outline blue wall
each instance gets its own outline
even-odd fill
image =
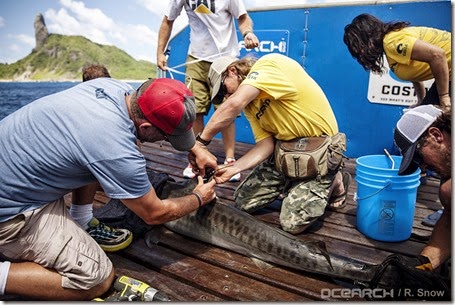
[[[384,148],[395,154],[399,154],[393,145],[393,130],[405,106],[371,103],[367,98],[369,75],[351,56],[343,42],[344,26],[352,21],[354,17],[362,13],[369,13],[384,21],[408,21],[413,25],[434,27],[451,31],[451,1],[436,1],[393,4],[321,7],[263,11],[251,11],[250,15],[254,22],[254,27],[259,39],[263,40],[262,34],[270,36],[270,30],[277,30],[287,44],[286,55],[298,61],[319,84],[326,94],[332,106],[338,121],[340,131],[346,133],[348,140],[348,148],[346,155],[350,157],[382,153]],[[185,62],[189,40],[189,29],[188,27],[170,41],[171,53],[169,60],[169,67],[174,67]],[[236,119],[236,141],[251,143],[255,143],[248,122],[243,116]],[[174,74],[175,78],[184,81],[183,76]],[[241,49],[241,56],[247,53],[245,49]],[[184,67],[180,67],[179,71],[184,71]]]

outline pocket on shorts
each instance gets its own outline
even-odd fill
[[[105,280],[111,271],[111,263],[104,252],[87,233],[87,240],[81,240],[73,237],[64,248],[55,263],[54,267],[64,278],[62,283],[62,287],[76,289],[89,289]]]

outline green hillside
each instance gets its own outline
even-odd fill
[[[150,62],[142,60],[138,61],[133,58],[125,52],[113,46],[102,45],[93,42],[82,36],[68,36],[56,34],[50,34],[42,47],[37,51],[34,49],[31,54],[20,60],[11,64],[0,64],[0,80],[6,80],[25,81],[30,80],[49,81],[82,80],[82,67],[86,65],[95,63],[105,65],[108,69],[110,74],[113,78],[127,80],[142,80],[156,76],[156,65]]]

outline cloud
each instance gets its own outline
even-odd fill
[[[163,20],[164,15],[167,11],[168,3],[169,5],[169,0],[154,1],[142,0],[138,0],[138,4],[142,6],[147,10],[156,15],[160,18],[160,25],[161,23],[162,18]],[[188,25],[188,19],[186,14],[182,8],[182,11],[180,15],[175,21],[173,25],[173,32],[171,33],[177,33],[182,29]]]
[[[44,15],[49,32],[67,35],[83,35],[93,41],[102,44],[111,44],[111,41],[108,36],[113,26],[115,26],[113,21],[100,10],[98,9],[87,8],[84,3],[76,1],[66,0],[59,0],[63,7],[57,11],[53,9],[47,10]]]
[[[15,40],[17,40],[27,45],[33,47],[31,48],[35,47],[35,42],[36,44],[35,37],[34,37],[27,35],[21,34],[16,36],[15,35]]]
[[[1,16],[0,17],[0,28],[4,27],[6,24],[6,23],[5,19]]]
[[[145,0],[138,0],[137,3],[141,6],[145,8],[149,11],[158,16],[162,16],[163,12],[165,12],[168,6],[169,0],[157,0],[153,1]]]
[[[156,63],[156,52],[158,40],[158,34],[159,28],[166,12],[170,0],[151,1],[147,0],[138,0],[137,3],[148,11],[155,15],[159,18],[158,26],[155,31],[151,31],[147,34],[151,36],[147,38],[149,43],[152,47],[148,51],[152,59],[147,59],[147,55],[140,55],[139,59],[146,59]],[[188,25],[188,18],[183,9],[182,12],[178,18],[174,22],[171,37],[179,32]]]
[[[72,0],[59,0],[62,7],[58,10],[50,9],[45,12],[45,18],[49,32],[67,35],[82,35],[94,42],[107,45],[113,45],[123,50],[136,59],[144,59],[150,61],[155,57],[150,50],[152,41],[158,37],[144,24],[126,24],[113,19],[108,16],[100,9],[87,7],[84,2]]]

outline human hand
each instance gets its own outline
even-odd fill
[[[256,35],[252,32],[248,32],[245,36],[244,38],[245,48],[250,49],[252,49],[259,46],[259,41]]]
[[[216,184],[215,180],[211,180],[205,183],[204,182],[203,178],[200,176],[197,177],[198,181],[198,184],[193,191],[193,193],[195,193],[199,194],[201,199],[202,199],[202,205],[204,205],[210,202],[216,198],[215,186]]]
[[[189,162],[192,166],[194,173],[203,176],[206,174],[205,171],[206,168],[210,168],[217,169],[217,158],[213,154],[209,152],[206,146],[197,141],[196,143],[190,152],[189,151],[188,158]]]
[[[167,56],[164,54],[157,54],[157,66],[162,70],[167,70]]]
[[[218,167],[215,172],[214,177],[214,179],[218,185],[226,182],[230,180],[231,176],[232,177],[239,172],[238,168],[235,167],[235,163],[230,163],[228,164],[224,164]]]
[[[441,107],[444,112],[450,112],[451,110],[451,100],[450,95],[447,94],[439,97]]]

